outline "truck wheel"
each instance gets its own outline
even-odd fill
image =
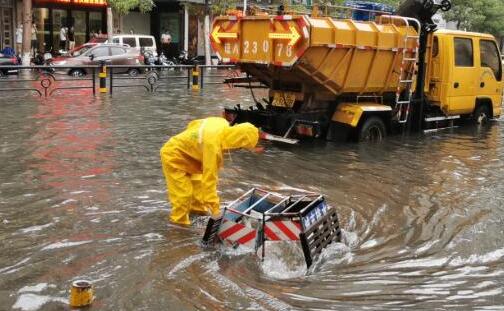
[[[482,104],[477,106],[473,113],[473,122],[478,125],[483,125],[487,123],[488,123],[490,116],[490,112],[488,106],[484,104]]]
[[[358,140],[360,142],[379,142],[383,140],[386,136],[386,128],[384,123],[381,118],[376,116],[372,116],[367,119],[361,127],[359,131]]]

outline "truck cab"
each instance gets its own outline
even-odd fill
[[[427,66],[428,70],[426,88],[426,96],[430,104],[439,107],[446,116],[457,115],[479,118],[483,117],[490,118],[498,118],[501,114],[502,92],[503,88],[501,56],[495,39],[492,35],[478,33],[449,30],[438,30],[432,34],[432,47]]]

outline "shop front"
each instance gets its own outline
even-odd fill
[[[14,43],[15,27],[13,18],[13,14],[14,4],[13,0],[0,0],[0,49],[3,49],[7,47],[14,47]]]
[[[37,28],[36,39],[37,37],[36,48],[40,51],[47,51],[58,50],[60,45],[60,31],[62,27],[74,27],[75,39],[75,46],[78,46],[88,41],[93,34],[106,32],[106,0],[33,0],[33,20]]]
[[[183,21],[184,15],[182,8],[178,2],[171,0],[159,0],[155,2],[156,6],[152,10],[150,19],[151,23],[151,33],[156,39],[159,48],[167,57],[175,57],[179,55],[183,42]],[[171,43],[167,45],[161,42],[161,36],[168,33],[171,37]]]

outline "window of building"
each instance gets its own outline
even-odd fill
[[[180,25],[179,14],[174,12],[168,13],[170,12],[164,12],[160,14],[160,30],[161,35],[166,33],[171,35],[173,44],[174,43],[179,43],[180,41]]]
[[[67,10],[57,9],[52,9],[52,17],[53,27],[52,31],[53,37],[52,44],[53,48],[57,49],[61,49],[66,50],[66,40],[62,40],[61,31],[62,27],[68,27],[68,19]],[[66,39],[66,35],[63,35],[63,38]],[[65,42],[63,46],[61,42]],[[64,30],[63,33],[67,33]]]
[[[91,51],[91,54],[94,55],[95,58],[100,57],[109,56],[109,48],[107,47],[99,47]]]
[[[78,46],[86,42],[86,12],[84,11],[72,11],[72,17],[73,21],[74,31],[75,46]]]
[[[154,45],[153,40],[152,38],[146,37],[140,37],[139,40],[140,47],[152,47]]]
[[[455,66],[462,67],[474,67],[473,54],[473,46],[472,39],[462,38],[455,38],[454,41],[455,63]]]
[[[52,49],[52,41],[51,32],[52,26],[50,23],[49,13],[49,9],[45,8],[34,8],[33,11],[33,20],[36,25],[36,34],[32,34],[32,40],[34,36],[36,39],[33,43],[33,48],[39,51],[48,51]]]
[[[92,34],[93,33],[100,33],[102,30],[102,13],[100,12],[89,12],[89,28]]]
[[[126,53],[126,50],[122,48],[116,47],[111,47],[112,56],[116,56],[121,55]]]
[[[105,30],[104,9],[100,7],[93,8],[89,7],[82,2],[82,6],[76,3],[69,6],[70,0],[66,1],[51,1],[50,7],[39,7],[45,5],[47,1],[37,0],[33,0],[34,7],[33,10],[33,20],[37,26],[35,45],[38,50],[42,51],[59,50],[61,41],[60,36],[60,31],[62,27],[74,27],[74,32],[75,46],[79,46],[92,38],[91,34]],[[102,0],[95,0],[95,4]]]
[[[135,37],[123,37],[123,44],[126,44],[130,46],[131,47],[136,47],[136,41]]]
[[[493,72],[497,80],[501,82],[502,76],[502,66],[497,46],[496,46],[495,42],[487,40],[480,40],[480,57],[481,67],[489,67]]]

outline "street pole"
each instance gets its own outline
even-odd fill
[[[247,0],[243,0],[243,16],[246,16],[247,6]]]
[[[209,4],[209,0],[205,0],[205,8],[204,29],[204,33],[205,53],[205,63],[207,66],[211,65],[211,55],[209,38],[210,34],[210,20],[209,15],[210,11]]]
[[[31,58],[30,55],[31,48],[32,26],[32,4],[31,0],[23,0],[23,13],[22,17],[23,21],[23,29],[22,52],[22,64],[29,67]]]
[[[107,35],[109,43],[112,43],[113,31],[113,15],[111,6],[108,3],[106,12],[107,14]]]
[[[189,20],[188,7],[188,3],[185,3],[184,6],[184,51],[188,52],[189,44]]]

